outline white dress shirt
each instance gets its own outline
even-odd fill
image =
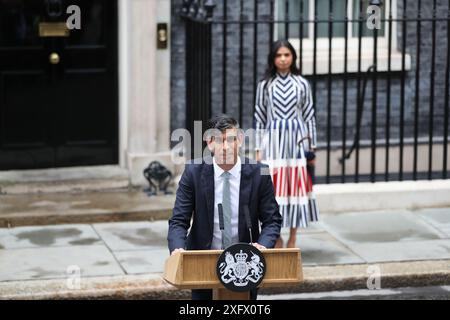
[[[233,168],[229,170],[230,176],[230,183],[231,211],[232,209],[231,218],[231,222],[232,238],[237,240],[238,236],[239,204],[240,185],[241,175],[241,161],[239,156]],[[218,204],[222,203],[223,191],[223,182],[224,178],[221,176],[224,171],[216,162],[215,158],[213,158],[215,194],[214,199],[214,222],[213,237],[211,249],[222,249],[222,235],[219,223]]]

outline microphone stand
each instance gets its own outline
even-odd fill
[[[253,244],[252,233],[252,226],[251,222],[250,213],[248,205],[247,204],[244,208],[244,213],[248,230],[249,230],[250,240],[250,244]]]

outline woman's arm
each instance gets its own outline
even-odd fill
[[[254,116],[256,133],[256,145],[255,147],[257,160],[260,161],[261,159],[262,144],[262,140],[266,126],[267,120],[267,104],[264,95],[264,90],[266,83],[265,79],[258,84],[256,93],[255,102],[255,112]]]
[[[308,81],[304,80],[305,96],[304,102],[302,106],[302,114],[308,130],[309,142],[310,149],[313,151],[317,148],[317,144],[316,123],[314,105],[313,104],[311,87]]]

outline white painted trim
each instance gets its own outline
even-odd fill
[[[126,153],[128,146],[128,113],[130,101],[129,97],[130,55],[129,51],[131,46],[129,44],[130,39],[129,34],[129,24],[130,20],[129,17],[130,11],[129,9],[130,1],[126,0],[118,0],[118,15],[119,45],[118,49],[119,63],[119,111],[119,166],[122,168],[127,168],[128,166],[126,159]]]
[[[412,210],[420,208],[445,208],[450,206],[450,198],[447,196],[450,192],[450,180],[433,180],[431,181],[415,181],[393,182],[359,183],[337,184],[318,184],[314,186],[314,189],[321,212],[333,213],[357,212],[362,211],[382,211],[390,209],[397,209]]]
[[[332,62],[331,73],[334,74],[343,74],[344,72],[345,53],[344,48],[338,48],[334,46],[335,41],[333,39],[331,62]],[[318,46],[316,54],[316,74],[328,74],[329,70],[328,48],[319,48]],[[312,48],[304,48],[302,54],[302,66],[301,70],[303,75],[313,75],[314,53]],[[373,52],[372,45],[367,45],[363,43],[361,54],[361,72],[365,72],[373,63]],[[378,47],[377,60],[377,71],[381,72],[388,71],[388,60],[389,56],[387,46],[382,45]],[[358,50],[350,46],[349,45],[347,55],[347,72],[358,72]],[[391,62],[390,71],[402,71],[402,53],[394,49],[392,49],[390,57],[391,57]],[[411,70],[411,58],[410,54],[405,54],[405,71]],[[294,47],[298,47],[298,40],[294,39],[290,40]]]
[[[168,32],[169,40],[167,49],[156,49],[156,71],[158,80],[156,84],[156,88],[157,94],[156,101],[158,108],[157,135],[157,153],[170,151],[170,86],[171,64],[171,0],[157,0],[157,6],[155,28],[157,23],[167,23],[168,27]]]

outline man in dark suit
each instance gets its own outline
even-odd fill
[[[249,159],[239,157],[239,149],[242,145],[243,135],[236,120],[225,115],[221,115],[209,120],[209,129],[206,138],[207,145],[213,156],[202,159],[201,163],[191,163],[187,164],[178,186],[175,204],[172,217],[169,221],[168,242],[171,254],[184,250],[198,250],[221,249],[237,242],[250,243],[250,236],[246,224],[243,208],[248,205],[252,224],[252,239],[258,239],[252,244],[259,249],[273,248],[276,240],[279,236],[282,220],[274,194],[274,190],[271,177],[268,173],[268,167],[260,163],[251,164]],[[224,220],[225,227],[231,230],[223,240],[219,225],[218,206],[219,202],[223,205],[224,211],[229,213]],[[212,290],[192,290],[192,299],[212,299]],[[256,292],[251,292],[251,298],[256,299]],[[191,226],[189,235],[186,234]]]

